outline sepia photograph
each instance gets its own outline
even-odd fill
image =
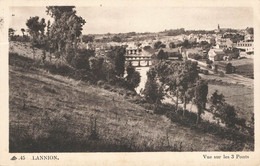
[[[8,29],[9,51],[9,153],[64,152],[216,152],[220,151],[233,152],[251,152],[255,151],[254,112],[254,10],[250,7],[146,7],[139,6],[129,7],[100,6],[83,7],[79,6],[9,6],[9,24]]]

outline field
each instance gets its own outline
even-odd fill
[[[209,87],[208,98],[210,97],[212,93],[216,90],[220,93],[222,93],[225,97],[226,102],[234,106],[235,107],[239,117],[244,118],[249,122],[253,121],[251,119],[254,113],[254,80],[250,78],[244,77],[238,74],[226,74],[224,75],[226,76],[222,77],[215,75],[201,75],[202,78],[207,79],[209,83]]]
[[[236,67],[236,73],[250,78],[254,78],[254,70],[253,59],[242,59],[238,60],[233,60],[231,61],[232,65]]]
[[[218,90],[218,92],[222,93],[225,97],[226,102],[234,106],[235,106],[237,113],[239,117],[244,118],[248,121],[251,121],[252,115],[253,117],[254,107],[254,92],[252,88],[245,87],[240,85],[232,84],[234,85],[231,84],[227,86],[226,84],[222,84],[210,83],[209,86],[209,94],[215,93],[213,92],[216,90]]]

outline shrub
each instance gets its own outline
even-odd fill
[[[188,57],[192,59],[198,60],[202,58],[201,57],[199,54],[193,53],[195,54],[189,54]]]
[[[226,66],[226,74],[228,74],[232,73],[232,64],[230,63],[229,62]]]
[[[97,83],[98,86],[101,86],[105,84],[106,83],[102,80],[99,80]]]
[[[220,71],[219,74],[220,77],[224,77],[225,76],[224,72]]]
[[[78,69],[84,69],[89,70],[89,58],[93,56],[94,56],[95,52],[94,50],[82,49],[78,49],[76,55],[72,58],[71,62],[72,66]]]

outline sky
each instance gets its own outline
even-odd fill
[[[221,28],[231,28],[244,29],[247,27],[253,27],[253,9],[244,7],[205,7],[201,8],[193,7],[187,7],[183,8],[177,7],[144,7],[139,6],[135,7],[76,7],[77,14],[85,19],[86,23],[83,28],[83,34],[93,34],[114,33],[137,32],[158,32],[167,29],[185,28],[187,30],[212,30],[216,29],[218,24],[219,24]],[[21,34],[20,28],[26,28],[26,20],[34,16],[39,16],[40,18],[51,19],[51,17],[46,15],[46,7],[11,7],[10,18],[10,27],[15,28],[17,34]]]

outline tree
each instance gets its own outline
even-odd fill
[[[145,84],[145,88],[143,92],[145,99],[150,103],[156,103],[155,108],[157,108],[158,103],[160,103],[163,98],[163,91],[162,89],[156,81],[156,72],[154,68],[150,68],[148,72],[147,73],[147,80]]]
[[[22,32],[24,38],[24,34],[25,30],[24,28],[21,28],[21,32]]]
[[[38,16],[34,16],[36,17],[31,17],[27,20],[26,24],[28,28],[29,34],[30,34],[32,38],[37,39],[41,36],[39,35],[44,35],[44,30],[46,26],[45,21],[45,20],[43,17],[40,21]]]
[[[219,107],[217,111],[217,113],[215,113],[215,116],[220,117],[223,122],[228,126],[226,127],[234,127],[237,121],[236,112],[234,107],[226,103],[225,103]]]
[[[71,55],[72,55],[70,60],[66,60],[69,61],[71,61],[72,66],[76,68],[76,69],[80,69],[89,70],[90,68],[89,59],[95,55],[95,51],[94,50],[82,49],[78,49],[76,53],[75,52],[70,54]],[[92,70],[94,67],[94,65],[92,65]],[[102,68],[99,66],[97,66],[97,68]],[[76,54],[75,56],[73,55]],[[68,56],[67,58],[69,58]]]
[[[211,96],[209,100],[212,105],[212,108],[215,109],[220,105],[223,105],[225,101],[223,94],[218,94],[218,92],[216,89],[215,91]]]
[[[45,21],[45,20],[43,17],[39,22],[39,17],[37,16],[33,17],[31,17],[27,20],[26,25],[28,28],[29,33],[31,37],[31,44],[33,51],[33,56],[35,59],[35,46],[38,46],[43,44],[42,42],[44,39],[44,30],[46,26]]]
[[[92,72],[94,77],[96,77],[97,81],[98,80],[104,79],[102,69],[103,68],[102,65],[103,67],[104,58],[100,57],[91,57],[89,60],[89,64],[91,72]]]
[[[236,116],[235,108],[234,107],[230,105],[225,102],[224,95],[222,94],[218,94],[218,93],[217,89],[211,96],[209,102],[210,100],[211,107],[210,105],[210,110],[211,110],[214,116],[220,118],[222,122],[224,122],[227,126],[228,127],[233,127],[236,123],[238,120]]]
[[[197,117],[196,124],[199,124],[200,122],[201,117],[200,117],[203,111],[203,109],[205,109],[206,104],[207,100],[208,88],[208,83],[204,80],[199,80],[196,84],[194,94],[194,101],[193,101],[195,104],[197,108]]]
[[[160,46],[159,44],[159,48],[166,48],[166,45],[165,44],[161,44]]]
[[[252,34],[254,34],[254,28],[251,27],[247,27],[246,29],[247,33]]]
[[[117,42],[121,42],[123,40],[118,36],[113,36],[112,41]]]
[[[83,35],[82,37],[82,41],[86,43],[91,42],[95,41],[94,40],[94,36],[90,35]]]
[[[79,38],[82,33],[82,29],[83,25],[87,22],[81,17],[76,15],[76,13],[75,6],[48,6],[46,11],[48,15],[55,19],[54,20],[53,24],[51,26],[50,31],[50,35],[52,43],[55,46],[52,48],[55,48],[55,52],[57,52],[60,54],[64,52],[65,52],[65,55],[61,54],[61,58],[65,59],[69,59],[65,57],[70,55],[69,54],[69,50],[73,49],[76,53],[77,49],[78,45],[77,45]]]
[[[103,65],[103,72],[106,77],[106,80],[109,82],[113,81],[116,77],[115,69],[113,68],[115,68],[113,64],[108,61],[105,61],[108,59],[104,60]]]
[[[170,42],[169,45],[170,48],[175,48],[176,47],[174,42]]]
[[[11,41],[14,35],[15,31],[13,28],[9,28],[8,34],[9,34],[10,39]]]
[[[168,59],[168,57],[167,53],[165,53],[161,48],[157,55],[157,59],[160,60],[164,60]]]
[[[109,55],[107,55],[110,60],[110,62],[114,65],[116,74],[117,74],[117,76],[123,77],[125,69],[125,56],[124,56],[126,51],[125,48],[126,47],[121,46],[117,46],[113,48],[112,49],[108,54]]]
[[[130,64],[132,63],[128,64],[126,68],[127,74],[126,78],[127,82],[127,85],[129,89],[134,90],[137,86],[138,88],[138,86],[140,82],[140,77],[141,77],[139,72],[135,71],[135,68]]]
[[[161,44],[163,43],[161,41],[157,41],[154,45],[154,46],[155,49],[159,49]]]
[[[232,64],[230,63],[229,62],[226,66],[226,74],[228,74],[232,73]]]
[[[147,51],[152,49],[151,46],[145,46],[144,45],[143,50]]]
[[[182,101],[184,105],[183,106],[183,116],[184,116],[186,108],[186,104],[193,98],[194,90],[194,85],[197,81],[199,78],[199,72],[197,69],[197,62],[188,61],[184,61],[182,64],[181,69],[180,67],[182,75],[181,73],[180,77],[181,81],[179,85],[180,88],[179,89],[181,93],[180,94],[180,98]]]
[[[191,44],[190,44],[188,40],[187,39],[185,40],[184,41],[182,45],[183,47],[188,48],[189,48]]]

